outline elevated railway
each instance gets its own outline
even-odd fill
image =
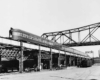
[[[16,29],[11,28],[9,32],[9,37],[0,37],[1,38],[13,41],[16,41],[20,43],[20,45],[14,45],[6,43],[2,43],[1,41],[0,46],[0,68],[1,72],[2,70],[7,72],[9,70],[7,69],[12,69],[12,71],[15,67],[21,74],[26,68],[33,68],[37,71],[40,71],[42,65],[42,68],[47,69],[57,68],[59,67],[60,69],[60,65],[64,66],[65,67],[74,65],[78,66],[82,66],[83,65],[88,66],[87,64],[81,63],[83,62],[87,63],[88,60],[91,64],[91,58],[86,54],[82,52],[72,48],[70,48],[57,42],[54,42],[52,41],[38,36],[27,32],[22,30]],[[38,49],[34,49],[28,48],[23,45],[24,43],[36,45],[40,48]],[[41,50],[42,45],[44,47],[50,48],[49,49],[49,51],[43,50]],[[53,52],[53,49],[57,50],[59,52]],[[17,63],[16,64],[16,65],[13,64]],[[92,64],[88,65],[91,66],[91,65]],[[61,51],[63,52],[60,52]]]

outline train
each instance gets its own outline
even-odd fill
[[[78,63],[77,67],[91,67],[93,64],[93,60],[91,59],[86,59],[82,60],[82,61]]]

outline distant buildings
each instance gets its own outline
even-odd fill
[[[94,54],[96,54],[92,51],[86,51],[85,53],[89,55],[90,54],[92,54],[92,57],[90,58],[92,58],[94,63],[100,63],[100,50],[98,50],[98,57],[94,57]]]
[[[100,63],[100,50],[98,50],[98,57],[95,57],[94,60],[95,63]]]
[[[98,50],[98,53],[100,59],[100,50]]]

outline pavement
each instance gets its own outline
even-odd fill
[[[91,66],[93,67],[83,68],[71,67],[65,68],[67,69],[57,70],[50,70],[52,71],[48,70],[46,71],[45,69],[44,71],[42,70],[41,72],[37,72],[23,73],[13,73],[15,74],[11,73],[6,75],[2,75],[0,76],[0,80],[100,80],[100,63],[99,65],[97,64],[95,65]]]

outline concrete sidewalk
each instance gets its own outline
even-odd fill
[[[13,75],[21,74],[34,73],[38,73],[34,71],[30,71],[32,72],[25,72],[21,73],[17,72],[5,73],[0,73],[0,76]],[[44,69],[38,72],[39,73],[44,72],[55,71],[59,71],[55,69],[49,70],[51,69]],[[74,66],[69,66],[71,67],[67,67],[63,69],[60,69],[58,70],[62,70],[69,69],[67,70],[71,69],[78,68]]]
[[[35,72],[25,73],[19,74],[19,73],[15,75],[15,74],[6,75],[4,76],[0,76],[0,80],[24,80],[22,79],[27,80],[100,80],[100,66],[94,65],[92,67],[82,68],[72,67],[68,67],[64,69],[58,70],[50,70],[52,71],[49,70],[45,71],[47,70],[43,70],[40,72]]]

